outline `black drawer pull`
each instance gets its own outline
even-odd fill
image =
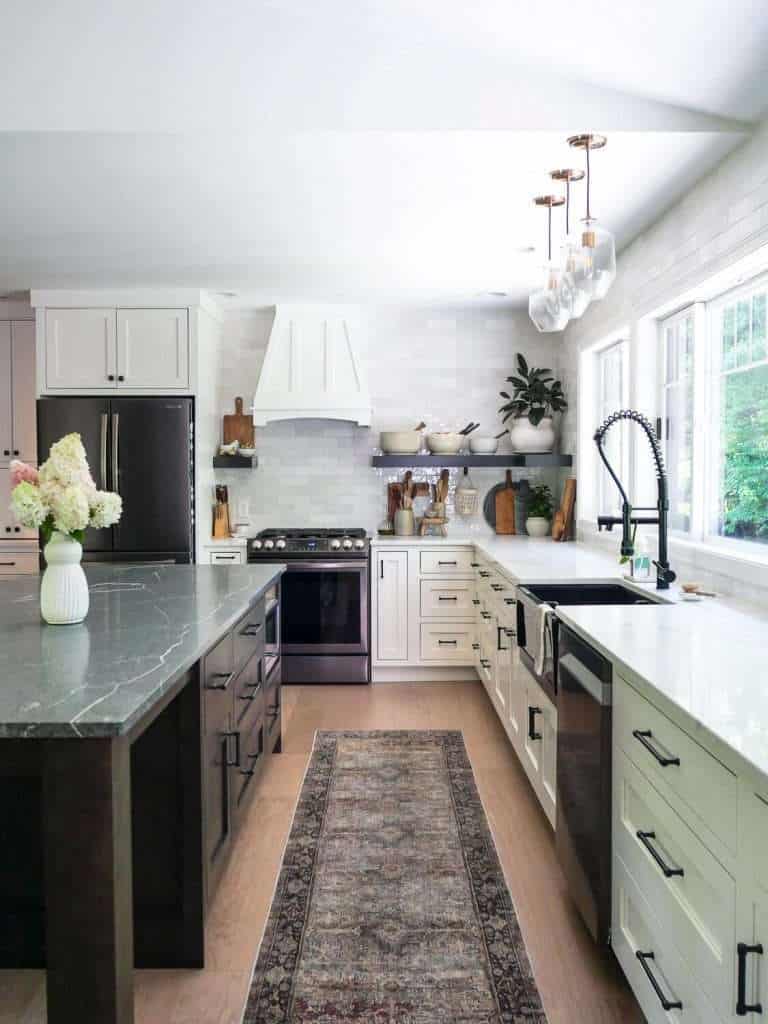
[[[473,568],[479,568],[480,564],[481,563],[477,563],[473,562],[469,565]],[[6,454],[8,454],[7,451]]]
[[[240,636],[247,637],[256,637],[262,629],[263,623],[260,622],[255,624],[251,623],[247,624],[240,632]]]
[[[486,611],[482,611],[481,614],[482,618],[486,619],[490,619],[491,617],[490,613]]]
[[[511,597],[507,597],[503,599],[507,605],[512,605],[516,604],[516,598]]]
[[[533,741],[542,739],[542,734],[535,730],[535,716],[542,713],[542,709],[540,707],[528,706],[528,738]]]
[[[248,683],[244,684],[244,688],[252,689],[251,694],[239,694],[237,699],[247,702],[252,702],[257,699],[261,687],[261,683]]]
[[[490,584],[491,588],[495,591],[498,592],[502,591],[506,589],[503,585],[497,584]]]
[[[437,565],[445,565],[456,566],[458,562],[454,561],[438,561]]]
[[[652,972],[647,961],[656,959],[653,952],[645,952],[637,951],[636,954],[641,966],[658,998],[664,1011],[675,1009],[683,1010],[683,1006],[682,1002],[678,1000],[672,1001],[667,999]]]
[[[512,638],[516,637],[516,631],[513,629],[509,628],[505,628],[505,633],[507,637]]]
[[[228,731],[221,734],[223,738],[227,741],[227,748],[225,764],[228,767],[239,767],[241,755],[240,746],[240,731]],[[230,738],[235,738],[235,756],[233,760],[229,760],[229,746],[228,742]]]
[[[441,646],[446,645],[451,645],[456,646],[457,642],[455,639],[451,640],[447,640],[439,639],[437,644]]]
[[[269,717],[276,718],[280,715],[280,705],[279,701],[271,705],[268,705],[267,709],[267,713]]]
[[[11,561],[9,562],[0,562],[0,566],[6,567],[12,567],[16,565],[16,561]]]
[[[652,738],[652,734],[651,730],[633,730],[633,735],[652,755],[662,767],[673,766],[680,766],[680,760],[677,756],[667,757],[662,754],[648,741]]]
[[[738,972],[736,1016],[744,1016],[750,1013],[762,1014],[763,1010],[761,1003],[750,1004],[746,1003],[746,959],[749,954],[763,955],[764,950],[761,943],[749,944],[738,942],[737,947]]]
[[[490,573],[486,571],[481,571],[479,574],[481,577],[486,578],[490,576]]]
[[[457,596],[438,596],[438,600],[441,601],[455,601],[459,600]]]
[[[480,663],[483,668],[488,669],[490,668],[490,661],[486,659],[480,659]]]
[[[206,683],[206,689],[213,690],[226,690],[230,684],[235,674],[234,671],[229,673],[215,673],[211,674],[210,679],[221,679],[225,682],[215,683]]]
[[[479,650],[480,648],[480,644],[475,642],[471,645],[473,650]]]
[[[481,604],[480,600],[476,598],[472,600],[473,605],[478,606]]]
[[[684,877],[684,870],[679,867],[670,867],[663,859],[659,853],[649,840],[656,840],[656,833],[653,831],[643,831],[637,830],[636,835],[662,871],[665,877],[668,878],[675,876]]]

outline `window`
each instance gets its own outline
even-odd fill
[[[663,388],[662,403],[663,437],[669,481],[669,497],[670,505],[669,524],[671,529],[686,532],[691,530],[693,474],[693,422],[694,318],[692,310],[687,311],[665,322],[663,330]]]
[[[661,322],[661,404],[665,457],[669,471],[670,527],[692,539],[740,547],[741,552],[768,544],[768,279],[764,278],[711,301],[699,316],[693,307]]]
[[[719,302],[713,309],[710,322],[712,339],[711,354],[710,492],[708,496],[707,522],[708,532],[716,536],[768,545],[768,357],[766,333],[766,306],[768,281]]]
[[[628,407],[628,343],[622,340],[614,343],[596,352],[596,390],[598,410],[597,422],[601,423],[612,413]],[[621,481],[628,481],[628,458],[627,423],[621,422],[612,427],[605,437],[604,452]],[[606,471],[597,471],[597,509],[599,514],[621,514],[621,499],[615,484]]]

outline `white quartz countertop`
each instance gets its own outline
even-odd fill
[[[745,765],[759,773],[768,783],[768,607],[746,605],[720,598],[704,598],[696,603],[682,602],[677,586],[659,595],[671,604],[657,605],[560,607],[557,616],[608,656],[622,674],[641,689],[649,699],[707,746],[725,746],[724,758],[737,770]],[[617,578],[624,574],[617,557],[578,543],[479,534],[444,538],[376,538],[375,546],[428,545],[456,546],[474,544],[480,554],[493,561],[522,583]],[[652,596],[657,593],[653,584],[647,588]]]

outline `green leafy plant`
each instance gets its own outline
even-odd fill
[[[548,415],[565,410],[568,406],[560,381],[555,379],[550,368],[530,368],[522,354],[517,354],[517,374],[505,379],[514,386],[512,397],[505,391],[500,392],[501,397],[508,400],[499,410],[505,423],[510,417],[527,417],[532,426],[536,426]]]
[[[554,505],[553,498],[550,488],[546,485],[537,485],[531,488],[530,495],[527,506],[527,518],[540,518],[551,519]]]

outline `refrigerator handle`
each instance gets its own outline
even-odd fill
[[[112,413],[112,489],[119,495],[119,413]]]
[[[106,490],[108,486],[107,479],[107,443],[108,413],[102,413],[100,418],[101,422],[100,447],[100,467],[101,489]]]

